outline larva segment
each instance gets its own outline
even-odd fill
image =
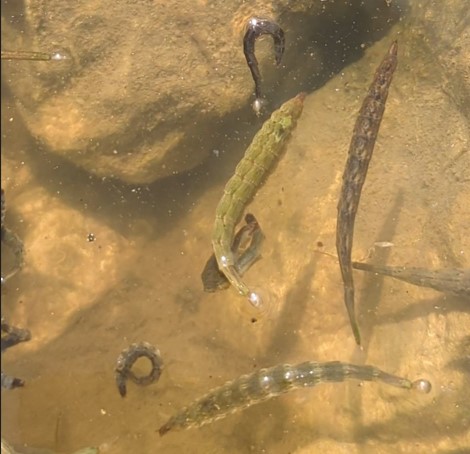
[[[358,114],[349,148],[348,156],[343,175],[343,181],[338,206],[336,237],[336,245],[344,289],[344,299],[353,333],[357,344],[361,344],[360,333],[355,314],[354,291],[354,285],[351,258],[353,244],[354,226],[362,189],[365,180],[383,115],[390,85],[397,65],[397,43],[395,40],[376,71],[374,78]]]
[[[305,94],[301,93],[283,104],[263,125],[246,151],[244,156],[237,166],[234,174],[226,184],[223,195],[216,209],[216,217],[212,237],[212,244],[219,268],[225,275],[230,283],[237,290],[240,295],[247,297],[252,305],[261,309],[262,303],[258,295],[250,290],[237,271],[234,255],[231,249],[233,242],[235,229],[246,207],[262,184],[274,165],[280,157],[285,145],[297,123],[302,111]]]
[[[183,429],[205,425],[256,404],[292,390],[307,387],[312,387],[321,383],[332,382],[341,382],[352,379],[364,381],[379,381],[391,386],[427,393],[431,391],[431,384],[426,379],[420,379],[413,382],[407,379],[387,373],[373,366],[362,366],[335,361],[323,363],[312,362],[308,361],[297,365],[282,364],[269,368],[263,369],[248,375],[244,375],[213,390],[180,411],[166,422],[159,430],[161,436],[172,430]]]

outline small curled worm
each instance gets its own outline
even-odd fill
[[[126,385],[127,379],[131,379],[133,382],[142,386],[146,386],[158,380],[163,369],[163,361],[159,350],[149,343],[147,342],[133,343],[129,347],[122,351],[117,360],[115,371],[115,376],[116,382],[119,392],[122,397],[125,397],[127,393],[127,389]],[[147,376],[138,377],[131,369],[135,362],[141,357],[145,357],[149,359],[152,367],[150,372]]]
[[[285,35],[283,29],[276,23],[268,19],[252,17],[248,22],[243,41],[243,46],[244,54],[255,84],[255,100],[253,104],[253,108],[258,116],[262,108],[261,77],[255,53],[255,42],[258,37],[267,34],[272,36],[274,43],[274,49],[276,65],[280,64],[285,48]]]

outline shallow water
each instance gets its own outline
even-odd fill
[[[275,311],[254,323],[246,302],[229,289],[217,294],[204,294],[199,276],[211,251],[210,240],[214,211],[224,185],[250,139],[251,131],[240,135],[236,125],[224,124],[226,136],[206,163],[191,172],[144,187],[132,187],[92,177],[41,149],[29,138],[9,96],[2,100],[2,185],[7,195],[7,223],[26,243],[26,267],[2,289],[2,312],[11,323],[31,330],[33,339],[4,353],[2,368],[26,381],[25,388],[2,392],[2,434],[20,451],[33,446],[67,453],[85,446],[100,446],[100,452],[209,452],[330,453],[448,452],[469,447],[470,404],[469,351],[470,319],[468,301],[382,277],[355,272],[357,313],[364,341],[363,351],[356,348],[343,303],[341,277],[335,257],[335,239],[336,207],[346,155],[356,115],[373,74],[393,38],[399,36],[399,61],[357,216],[353,257],[381,263],[428,267],[469,267],[470,172],[468,119],[442,87],[445,78],[435,58],[413,47],[413,40],[399,27],[368,49],[363,58],[348,67],[306,98],[304,113],[280,163],[249,207],[266,235],[262,259],[246,274],[246,281],[269,292]],[[428,377],[434,388],[428,396],[368,383],[329,384],[293,392],[204,427],[159,437],[157,429],[176,411],[212,388],[261,367],[309,360],[366,363],[411,379]],[[129,383],[127,398],[121,399],[114,382],[113,369],[119,352],[131,343],[146,340],[160,349],[166,366],[159,382],[145,388]],[[375,242],[391,242],[391,248],[373,247]],[[245,127],[252,119],[240,118]]]

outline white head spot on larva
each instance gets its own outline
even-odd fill
[[[432,388],[431,384],[428,380],[424,379],[418,379],[412,383],[412,388],[422,393],[426,394],[430,392]]]
[[[249,302],[255,307],[259,309],[263,306],[262,300],[259,294],[255,292],[250,292],[250,293],[248,296]]]
[[[253,102],[252,107],[256,115],[259,116],[261,115],[264,105],[264,103],[262,99],[258,98]]]

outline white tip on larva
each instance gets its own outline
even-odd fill
[[[254,317],[256,320],[267,319],[271,319],[276,316],[279,309],[279,299],[275,297],[269,289],[265,288],[260,289],[256,287],[250,289],[248,296],[248,301],[250,304],[250,311],[249,309],[250,316]],[[244,308],[249,307],[245,303]]]
[[[260,98],[258,98],[253,102],[252,107],[254,111],[257,116],[260,116],[264,107],[265,102]]]
[[[60,61],[65,60],[71,58],[64,52],[55,52],[50,55],[51,60]]]
[[[259,293],[253,291],[249,293],[248,298],[249,301],[251,305],[257,309],[262,309],[263,305],[263,301]]]
[[[412,389],[414,389],[422,393],[426,394],[430,392],[432,388],[431,384],[428,380],[424,379],[417,379],[419,380],[415,380],[412,384]]]

